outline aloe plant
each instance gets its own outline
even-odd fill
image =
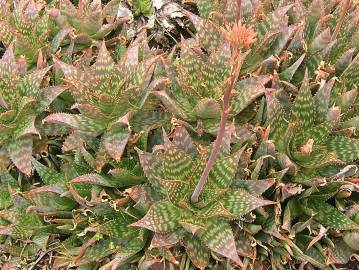
[[[208,265],[211,251],[228,258],[237,265],[242,265],[237,253],[233,234],[230,224],[231,219],[238,219],[256,208],[274,203],[253,196],[243,189],[230,188],[239,160],[244,148],[232,153],[230,151],[230,141],[232,134],[232,129],[227,130],[226,141],[222,144],[221,153],[211,172],[206,187],[201,194],[199,203],[191,204],[190,198],[200,174],[204,168],[209,155],[208,148],[196,147],[190,136],[184,128],[178,127],[173,134],[172,142],[164,134],[164,145],[153,153],[139,152],[141,164],[148,179],[155,191],[160,193],[160,199],[153,202],[145,216],[130,226],[147,228],[155,233],[151,245],[166,245],[166,238],[171,239],[169,245],[173,245],[180,241],[184,244],[188,255],[197,267],[204,268]]]
[[[44,3],[31,0],[23,0],[21,1],[16,1],[16,4],[12,5],[7,1],[0,1],[0,7],[1,11],[0,16],[0,40],[4,45],[9,46],[13,41],[14,45],[14,51],[16,55],[24,55],[29,65],[36,63],[40,52],[48,45],[50,30],[50,25],[49,18],[44,9]]]
[[[99,50],[96,63],[89,67],[75,67],[55,59],[56,64],[61,68],[64,73],[65,79],[76,102],[72,107],[81,113],[75,114],[57,113],[48,116],[43,120],[47,123],[61,124],[71,129],[75,132],[89,135],[93,137],[102,135],[97,158],[97,169],[101,168],[109,156],[116,161],[120,160],[130,136],[132,125],[135,132],[147,131],[158,125],[167,118],[165,113],[150,110],[150,102],[146,103],[149,92],[162,80],[150,81],[156,65],[157,58],[146,53],[147,48],[136,44],[129,49],[119,64],[115,63],[103,42]]]
[[[359,8],[356,1],[292,0],[280,1],[262,0],[196,0],[179,6],[159,1],[68,1],[0,1],[0,34],[2,59],[0,63],[0,219],[1,267],[5,269],[45,268],[110,269],[353,269],[359,248],[358,162],[359,144],[358,70]],[[176,35],[173,40],[182,40],[169,52],[151,48],[155,41],[143,31],[133,40],[128,39],[146,19],[142,15],[157,19],[163,14],[175,21],[179,11],[183,16],[179,22],[184,37]],[[122,25],[130,13],[124,6],[131,7],[137,16],[133,24]],[[152,9],[162,7],[152,16]]]
[[[113,179],[108,180],[96,178],[87,173],[92,172],[92,169],[81,156],[64,157],[60,172],[45,166],[38,161],[34,161],[36,170],[44,182],[44,186],[30,191],[23,195],[32,201],[30,210],[36,213],[40,213],[48,218],[48,222],[59,230],[58,232],[66,238],[57,249],[59,256],[54,263],[54,268],[67,267],[90,267],[109,256],[114,255],[112,263],[116,265],[124,264],[136,254],[141,251],[147,238],[147,233],[143,230],[137,230],[127,226],[134,221],[133,213],[127,212],[128,198],[112,192],[110,188],[119,187],[126,184],[121,183],[126,178],[121,174],[126,168],[113,170]],[[67,204],[68,208],[64,208],[65,204],[60,200],[69,200],[72,204]],[[79,223],[74,227],[70,224],[74,221]],[[81,239],[75,239],[73,235],[80,235]],[[45,203],[46,199],[54,204]]]
[[[225,33],[230,32],[229,30],[233,23],[225,28],[223,24],[216,24],[216,22],[208,21],[187,11],[186,14],[193,23],[199,33],[197,39],[182,40],[180,44],[180,53],[179,57],[173,57],[162,61],[166,72],[171,84],[170,89],[158,91],[152,93],[161,100],[168,110],[181,120],[196,124],[198,128],[210,133],[215,134],[218,128],[222,108],[221,101],[224,95],[224,86],[231,73],[231,60],[233,56],[233,52],[231,49],[231,40],[227,38]],[[243,78],[238,80],[231,94],[231,108],[230,113],[231,119],[248,108],[249,120],[253,119],[253,110],[254,106],[251,106],[258,97],[264,94],[265,90],[265,86],[270,80],[270,76],[266,74],[253,78]],[[249,43],[245,45],[247,50],[255,41],[257,35],[252,28],[247,28],[240,26],[237,34],[246,38]],[[228,8],[233,5],[232,1],[227,1]],[[242,60],[244,66],[246,61]]]
[[[318,92],[314,98],[310,91],[308,77],[306,74],[300,90],[293,104],[288,118],[286,119],[285,112],[276,98],[270,93],[267,94],[267,101],[269,121],[271,132],[270,138],[274,140],[277,148],[280,153],[278,157],[283,166],[291,166],[291,172],[295,174],[298,170],[297,165],[308,169],[317,169],[326,166],[326,165],[351,162],[358,158],[358,151],[359,143],[356,139],[347,137],[333,132],[340,123],[340,115],[343,113],[339,107],[328,108],[328,104],[318,104],[320,102],[325,103],[323,99],[323,92],[327,91],[329,83],[325,84]],[[287,136],[283,138],[282,133],[288,130],[289,131]],[[324,120],[320,120],[324,113]],[[316,102],[318,105],[315,107]]]
[[[89,1],[91,0],[80,1],[76,6],[69,0],[65,0],[61,1],[58,8],[53,8],[49,11],[49,15],[54,19],[57,27],[57,32],[52,41],[52,50],[55,52],[62,45],[70,44],[72,40],[79,49],[90,46],[96,41],[102,40],[120,25],[124,20],[113,19],[110,11],[114,1],[115,5],[118,1],[114,0],[109,2],[104,8],[101,1],[97,0]],[[107,23],[103,23],[105,19]]]
[[[314,15],[313,10],[321,10],[326,12],[323,1],[314,1],[306,11],[304,5],[296,2],[292,17],[308,16],[306,23],[297,30],[304,34],[293,40],[300,44],[302,52],[307,47],[307,52],[299,57],[298,50],[294,50],[289,44],[288,50],[298,57],[294,64],[280,74],[276,84],[279,89],[278,94],[268,91],[267,96],[267,117],[271,132],[270,139],[273,139],[279,152],[279,162],[286,166],[293,162],[291,166],[294,173],[298,171],[297,166],[312,170],[331,164],[346,163],[351,162],[358,158],[357,153],[358,141],[352,137],[348,129],[355,128],[355,113],[357,105],[357,91],[354,87],[357,83],[356,73],[358,57],[352,57],[359,51],[355,46],[349,49],[350,43],[355,44],[356,37],[355,32],[355,25],[359,22],[354,13],[358,11],[349,7],[336,7],[332,20],[328,21],[327,29],[321,20],[321,16]],[[292,105],[281,88],[285,85],[299,91]],[[349,16],[344,17],[339,14],[344,14],[350,10]],[[348,23],[347,27],[343,28],[342,23]],[[303,76],[302,83],[298,83],[301,76]],[[283,132],[288,132],[286,137],[282,136]],[[299,14],[299,10],[303,10],[304,15]],[[315,87],[315,83],[321,84]],[[314,97],[311,92],[315,92]],[[278,99],[282,100],[281,104]]]
[[[1,102],[1,139],[0,144],[3,155],[1,166],[5,168],[9,157],[19,171],[26,175],[30,175],[32,171],[32,165],[31,165],[33,146],[33,138],[37,136],[41,136],[36,120],[41,113],[46,110],[54,99],[66,89],[62,86],[51,86],[43,87],[42,82],[45,76],[49,71],[51,67],[47,67],[29,72],[26,71],[26,60],[23,58],[15,58],[12,45],[7,50],[0,61],[1,68],[1,82],[0,86]]]

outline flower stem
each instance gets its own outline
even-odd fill
[[[334,40],[337,36],[340,30],[343,25],[345,18],[345,17],[347,13],[350,8],[351,4],[351,0],[343,0],[344,4],[343,4],[341,13],[337,24],[333,34],[332,36],[332,40]]]
[[[199,180],[191,197],[191,203],[197,203],[200,195],[208,178],[210,172],[214,164],[222,144],[229,112],[230,110],[230,97],[233,89],[238,77],[240,68],[244,58],[241,52],[240,48],[232,47],[232,69],[231,74],[227,82],[227,87],[223,99],[223,109],[221,114],[221,118],[218,130],[217,135],[212,151],[208,160],[205,168]],[[237,0],[237,25],[240,20],[241,0]]]
[[[241,0],[237,0],[237,15],[236,19],[237,23],[240,22],[241,18]]]

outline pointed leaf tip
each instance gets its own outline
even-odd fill
[[[178,208],[171,203],[167,201],[158,202],[151,206],[146,215],[140,220],[128,226],[146,228],[157,233],[165,233],[174,231],[179,225],[178,220],[179,222],[180,213]]]

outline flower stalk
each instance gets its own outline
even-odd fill
[[[200,195],[208,178],[210,172],[215,162],[221,146],[225,132],[226,125],[230,109],[230,98],[231,94],[239,75],[242,64],[248,52],[244,53],[242,52],[242,48],[248,48],[255,40],[256,33],[250,28],[246,28],[241,25],[241,0],[237,0],[237,21],[232,30],[225,33],[224,34],[232,46],[231,75],[227,81],[227,85],[223,100],[223,108],[220,122],[215,143],[205,168],[199,180],[191,197],[191,203],[197,203]]]

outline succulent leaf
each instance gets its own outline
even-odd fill
[[[194,235],[186,238],[185,243],[186,252],[195,266],[201,269],[203,269],[208,266],[210,256],[209,251],[198,238],[198,237]]]
[[[142,227],[158,233],[165,233],[170,232],[174,230],[179,227],[180,210],[174,205],[170,202],[166,201],[160,201],[151,206],[151,207],[143,218],[135,223],[131,224],[131,226],[136,227]]]
[[[318,222],[325,226],[327,226],[330,228],[342,230],[353,230],[357,229],[359,225],[354,222],[347,217],[347,216],[328,204],[320,200],[311,200],[309,204],[311,208],[315,211],[316,215],[314,217]]]
[[[234,239],[233,233],[229,225],[223,222],[216,223],[212,220],[209,221],[205,231],[198,234],[199,239],[209,248],[219,254],[231,260],[237,264],[237,265],[241,266],[243,265],[238,255]]]

